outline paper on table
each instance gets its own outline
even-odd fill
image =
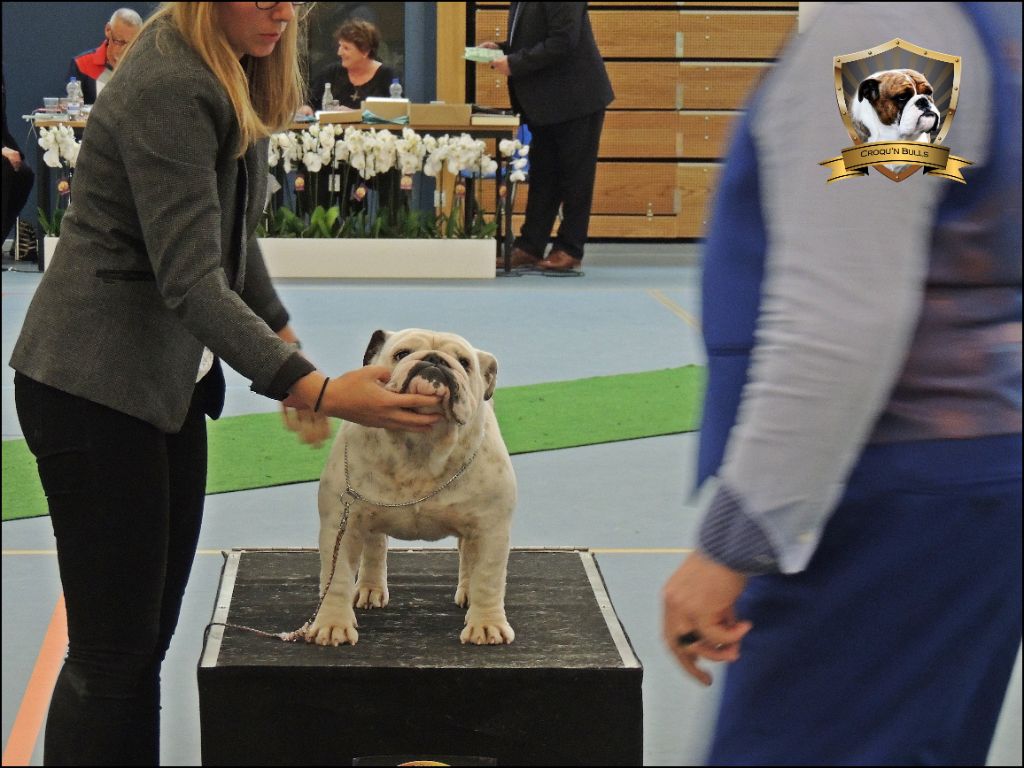
[[[465,51],[464,58],[470,61],[488,63],[505,56],[505,54],[501,49],[496,49],[477,47],[472,47],[466,46]]]

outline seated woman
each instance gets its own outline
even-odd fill
[[[335,32],[339,61],[322,70],[312,81],[309,94],[310,104],[303,106],[300,112],[310,114],[325,107],[322,103],[325,84],[329,83],[333,97],[345,108],[360,109],[362,101],[368,97],[387,97],[392,80],[397,76],[391,68],[376,59],[381,40],[380,32],[374,24],[366,20],[354,19],[346,22]],[[346,201],[342,208],[350,212],[362,210],[365,206],[364,199],[353,196],[356,188],[363,183],[368,190],[393,200],[398,198],[399,174],[394,169],[364,183],[355,172],[349,176],[345,188],[332,192],[330,183],[318,183],[314,205],[328,206]],[[330,172],[326,170],[320,173],[327,177]]]
[[[344,107],[359,109],[362,101],[368,97],[388,97],[390,84],[396,75],[392,69],[375,58],[381,41],[380,33],[374,24],[359,19],[346,21],[335,33],[339,61],[323,70],[312,80],[309,97],[311,102],[302,109],[303,113],[310,114],[325,107],[322,103],[325,84],[330,83],[333,96]]]

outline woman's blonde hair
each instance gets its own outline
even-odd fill
[[[241,61],[229,44],[220,26],[215,2],[165,2],[146,22],[139,34],[125,52],[125,57],[145,30],[160,19],[169,18],[189,45],[194,49],[225,89],[232,104],[240,127],[239,158],[256,141],[286,128],[293,120],[296,109],[301,105],[304,92],[304,78],[300,66],[300,20],[297,16],[287,27],[271,54],[265,57],[244,56]]]

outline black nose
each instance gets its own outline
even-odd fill
[[[917,108],[923,111],[926,110],[930,110],[931,106],[931,102],[926,97],[921,97],[916,100],[915,105]]]
[[[451,366],[440,356],[434,353],[430,353],[422,358],[421,361],[436,366],[445,367],[447,368]]]

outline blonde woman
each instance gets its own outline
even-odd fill
[[[46,729],[44,761],[48,764],[157,764],[159,760],[159,671],[174,630],[199,535],[206,475],[206,415],[217,417],[224,402],[224,382],[220,359],[252,381],[252,389],[295,409],[306,437],[323,439],[324,414],[391,429],[427,431],[438,417],[410,410],[436,404],[436,398],[385,392],[386,369],[369,367],[329,379],[299,352],[289,318],[269,279],[253,233],[266,198],[267,136],[288,123],[300,101],[295,3],[243,3],[165,3],[144,26],[95,104],[84,138],[59,247],[36,292],[11,360],[19,418],[48,498],[68,614],[69,652],[53,693]]]

